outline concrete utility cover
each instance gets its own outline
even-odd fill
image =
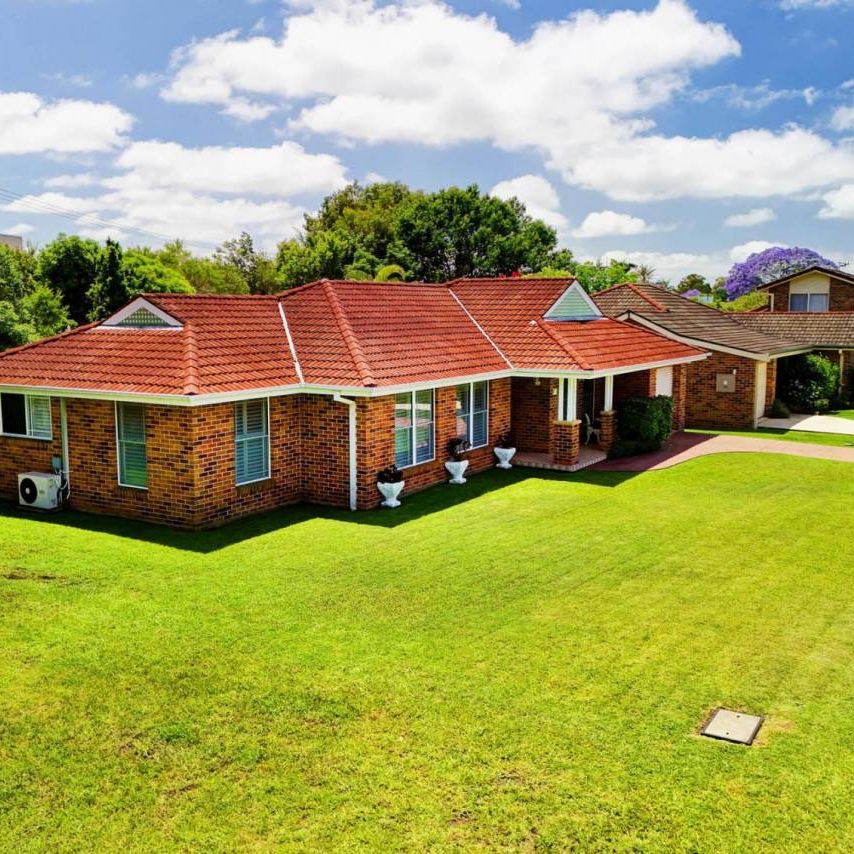
[[[702,735],[712,738],[748,745],[752,743],[763,722],[762,717],[724,709],[717,709],[701,731]]]

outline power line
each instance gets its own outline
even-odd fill
[[[18,209],[44,215],[58,216],[70,220],[79,225],[85,220],[92,225],[138,234],[166,242],[178,239],[175,235],[166,235],[150,230],[132,226],[105,219],[93,213],[83,213],[49,202],[26,195],[19,194],[6,188],[0,187],[0,201],[13,202]],[[217,248],[216,244],[199,241],[182,241],[184,245],[207,251]]]

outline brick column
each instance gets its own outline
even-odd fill
[[[555,464],[571,466],[577,464],[579,459],[580,439],[580,420],[572,421],[557,421],[553,423],[551,442],[551,453]]]
[[[608,453],[613,446],[616,440],[616,414],[613,410],[601,412],[599,416],[600,425],[601,429],[599,446],[602,451]]]

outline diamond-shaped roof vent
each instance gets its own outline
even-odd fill
[[[751,715],[722,708],[718,708],[712,715],[701,731],[701,735],[716,739],[747,745],[751,745],[763,723],[764,717]]]

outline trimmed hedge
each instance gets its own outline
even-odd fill
[[[617,423],[618,439],[611,451],[611,457],[629,456],[659,450],[672,432],[673,400],[670,396],[656,396],[649,398],[632,398],[622,401],[617,410]]]

